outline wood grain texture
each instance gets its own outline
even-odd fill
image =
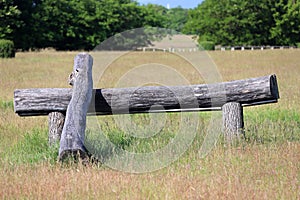
[[[176,86],[169,87],[159,86],[152,86],[136,88],[93,89],[93,98],[89,107],[88,114],[106,115],[113,114],[142,113],[152,112],[181,111],[201,110],[220,109],[226,102],[237,102],[245,106],[273,103],[277,102],[279,98],[279,94],[277,82],[275,74],[269,76],[219,83],[206,85]],[[14,101],[16,113],[21,116],[47,115],[48,113],[58,111],[66,111],[68,105],[72,94],[72,89],[46,89],[29,89],[15,90],[15,96]],[[164,110],[160,110],[163,106]]]
[[[226,138],[228,142],[234,141],[235,139],[239,139],[242,133],[243,135],[244,131],[244,125],[243,112],[243,108],[240,103],[232,102],[228,103],[227,103],[222,107],[223,125],[223,131]]]
[[[74,81],[72,96],[69,104],[67,108],[65,123],[63,129],[60,142],[59,157],[60,160],[63,160],[70,155],[78,155],[83,158],[88,154],[84,146],[84,142],[86,123],[86,117],[87,113],[92,97],[93,85],[92,74],[92,70],[93,60],[91,56],[85,53],[81,53],[76,56],[74,62],[74,71],[76,74]]]
[[[50,146],[54,145],[60,141],[63,128],[65,120],[65,113],[59,112],[53,112],[49,114],[48,119],[49,128],[48,141]]]

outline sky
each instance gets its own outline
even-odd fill
[[[198,6],[203,0],[136,0],[141,4],[149,4],[147,3],[158,4],[164,6],[168,8],[172,8],[180,6],[183,8],[194,8]]]

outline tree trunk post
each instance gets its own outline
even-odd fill
[[[242,134],[244,134],[244,127],[243,112],[243,108],[241,104],[236,102],[229,102],[231,103],[227,103],[222,106],[223,120],[223,131],[225,135],[225,137],[229,143],[234,142],[234,140],[239,139]]]
[[[60,141],[59,158],[62,161],[69,157],[85,159],[87,157],[88,153],[84,145],[85,132],[86,126],[86,117],[87,113],[92,97],[93,87],[92,72],[93,58],[88,54],[84,53],[80,53],[75,57],[74,62],[74,70],[72,74],[70,82],[73,86],[72,97],[69,104],[67,108],[66,117]]]
[[[65,119],[65,113],[59,112],[51,112],[50,114],[49,112],[48,119],[49,129],[48,138],[49,146],[52,146],[56,144],[60,141],[63,128]]]

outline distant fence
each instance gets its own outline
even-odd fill
[[[294,49],[298,49],[298,47],[296,46],[225,46],[219,47],[221,46],[216,46],[215,49],[215,51],[244,51],[248,50],[252,51],[257,50],[275,50]],[[192,52],[196,52],[203,49],[198,47],[190,48],[176,48],[172,47],[168,48],[161,48],[149,47],[146,47],[142,48],[137,48],[136,51],[149,52],[166,52],[175,53]]]
[[[217,47],[216,50],[227,51],[227,50],[234,51],[238,50],[242,51],[249,50],[275,50],[292,49],[296,49],[299,47],[295,46],[228,46],[224,47]]]
[[[190,48],[176,48],[172,47],[168,48],[159,48],[149,47],[145,47],[143,48],[137,48],[136,51],[151,52],[169,52],[173,53],[178,52],[195,52],[199,50],[199,48],[198,47]]]

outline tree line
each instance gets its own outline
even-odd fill
[[[224,45],[295,45],[300,42],[300,0],[206,0],[195,9],[189,12],[189,17],[183,31],[186,33],[199,35],[201,41],[212,41],[217,44]]]
[[[178,27],[183,27],[183,23],[179,25],[182,15],[177,16],[177,10],[185,11],[181,8],[172,9],[168,10],[162,6],[152,4],[144,5],[139,5],[135,0],[38,0],[2,0],[0,3],[0,16],[1,20],[0,33],[0,39],[8,39],[13,41],[17,49],[25,50],[52,47],[59,50],[70,50],[83,49],[88,50],[92,49],[103,41],[118,33],[128,30],[143,27],[158,27],[175,29]],[[168,19],[175,21],[170,24]],[[186,14],[185,18],[187,18],[187,10]]]
[[[196,9],[184,9],[180,7],[169,9],[155,4],[141,5],[136,0],[1,0],[0,5],[0,39],[8,39],[13,41],[17,49],[25,50],[52,47],[58,50],[74,50],[81,49],[90,50],[108,38],[124,31],[142,27],[158,27],[170,29],[187,34],[199,35],[200,41],[210,41],[220,45],[295,45],[300,42],[300,2],[296,0],[204,0]]]

